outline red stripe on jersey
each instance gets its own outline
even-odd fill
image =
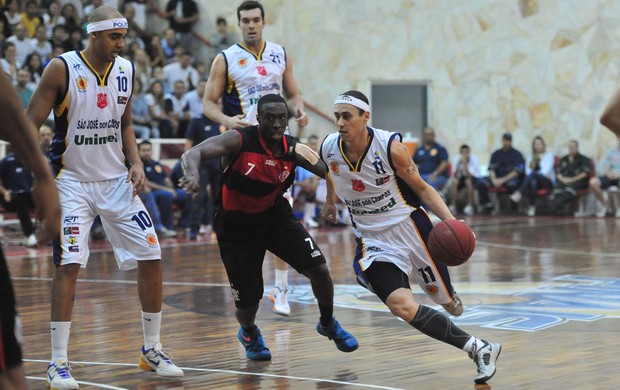
[[[294,169],[294,162],[290,161],[285,161],[266,154],[245,151],[240,154],[238,160],[237,158],[231,167],[245,176],[249,179],[264,183],[273,184],[279,184],[285,181]]]
[[[230,190],[225,184],[222,188],[222,204],[225,211],[240,211],[249,214],[257,214],[269,209],[275,205],[275,201],[282,196],[277,193],[271,193],[263,197],[258,197],[250,195],[246,195],[234,190]]]

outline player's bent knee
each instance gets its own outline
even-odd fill
[[[322,264],[318,264],[315,266],[307,269],[302,273],[306,276],[311,280],[319,280],[323,278],[330,278],[329,270],[326,264],[324,263]]]

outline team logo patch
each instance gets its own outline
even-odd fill
[[[330,169],[335,175],[338,175],[339,173],[339,165],[338,163],[334,161],[329,163]]]
[[[435,296],[438,294],[439,290],[437,286],[429,284],[425,286],[425,290],[426,290],[428,294]]]
[[[121,104],[126,105],[128,100],[128,97],[126,96],[118,96],[117,99],[117,104]]]
[[[266,68],[263,66],[257,66],[257,70],[259,75],[264,76],[268,75],[267,74]]]
[[[161,174],[163,170],[161,166],[159,165],[155,165],[154,169],[156,173]]]
[[[240,58],[238,61],[238,65],[241,67],[245,67],[247,64],[247,60],[244,56],[244,58]]]
[[[287,179],[290,174],[290,172],[286,171],[284,171],[280,173],[278,177],[281,182],[283,182]]]
[[[365,190],[365,186],[362,180],[351,179],[352,185],[352,189],[355,191],[361,192]]]
[[[76,237],[74,236],[69,236],[68,239],[69,244],[73,245],[77,244],[78,241]]]
[[[150,233],[145,237],[145,239],[147,243],[150,247],[155,247],[158,245],[157,238],[154,234]]]
[[[430,151],[430,155],[433,156],[437,155],[438,151],[436,148],[434,148]]]
[[[101,109],[106,108],[107,106],[107,94],[103,93],[98,93],[97,96],[97,106]]]
[[[390,178],[390,176],[386,176],[386,177],[376,179],[376,185],[382,185],[389,182]]]
[[[273,160],[269,159],[267,160],[266,160],[265,164],[269,166],[276,166],[276,162]]]
[[[119,66],[119,72],[120,74],[124,74],[125,73],[124,70],[123,66]]]
[[[68,251],[71,253],[78,253],[79,251],[79,246],[75,245],[74,246],[70,246],[68,247]]]
[[[79,76],[76,80],[76,84],[79,92],[85,92],[88,86],[88,83],[86,78],[82,76]]]

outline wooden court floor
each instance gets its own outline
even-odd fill
[[[468,220],[478,237],[476,252],[467,264],[451,269],[453,283],[466,305],[464,314],[454,322],[470,333],[503,344],[497,375],[485,386],[474,386],[475,366],[464,352],[423,336],[407,324],[394,318],[373,295],[356,285],[350,265],[355,247],[350,229],[312,230],[328,260],[336,288],[336,315],[342,325],[357,337],[361,347],[349,355],[338,351],[332,343],[314,331],[319,314],[306,279],[291,274],[289,294],[293,312],[289,318],[273,315],[267,296],[262,300],[257,322],[274,357],[271,362],[249,362],[235,336],[238,328],[234,315],[234,307],[215,241],[207,238],[197,242],[170,239],[162,241],[164,262],[164,300],[163,343],[186,373],[182,380],[164,379],[137,369],[142,333],[134,271],[119,272],[108,245],[96,244],[87,269],[80,273],[69,353],[74,368],[72,373],[83,389],[473,389],[617,389],[620,371],[620,219],[528,217],[474,217]],[[4,230],[3,243],[18,296],[18,306],[24,322],[25,369],[30,389],[45,388],[45,371],[50,356],[49,325],[50,278],[53,272],[50,247],[30,250],[16,244],[18,233]],[[266,287],[273,283],[273,268],[269,254],[263,267]],[[416,285],[413,292],[420,302],[429,303]]]

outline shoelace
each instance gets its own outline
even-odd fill
[[[152,350],[156,356],[157,356],[169,364],[172,364],[171,359],[174,357],[171,353],[166,350],[162,349],[164,348],[158,350],[152,349],[146,352],[148,353]]]
[[[61,378],[66,379],[70,377],[71,377],[69,372],[71,368],[69,362],[64,362],[60,364],[54,364],[55,368],[56,371]]]

